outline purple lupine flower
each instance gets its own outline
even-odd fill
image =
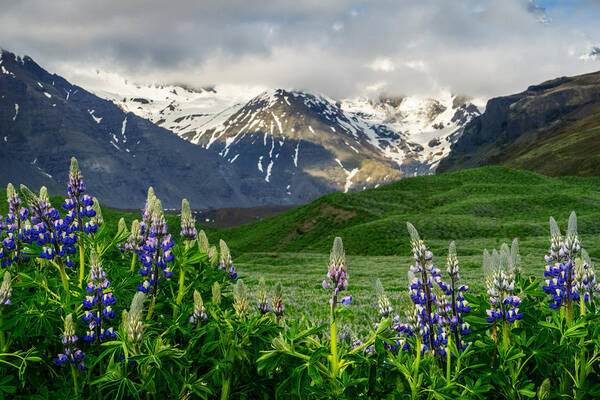
[[[82,340],[89,342],[114,339],[116,335],[112,328],[108,328],[104,325],[114,319],[115,314],[111,307],[116,301],[112,292],[104,292],[109,288],[110,284],[102,267],[97,252],[92,248],[90,255],[90,262],[91,268],[89,281],[86,287],[86,291],[89,295],[85,296],[83,302],[83,306],[87,309],[81,319],[88,324],[88,330]]]
[[[338,297],[340,293],[348,288],[348,275],[345,263],[345,253],[343,247],[342,239],[336,236],[330,255],[330,259],[327,277],[329,281],[324,280],[322,286],[324,288],[332,291],[332,296],[329,301],[333,312],[339,302]],[[344,302],[341,304],[349,305],[352,299],[351,295],[343,298]]]
[[[220,240],[220,263],[218,268],[227,272],[230,279],[235,280],[238,276],[233,263],[230,251],[225,241]]]
[[[484,252],[484,260],[483,265],[486,282],[487,292],[489,298],[490,308],[486,311],[487,315],[487,321],[491,323],[500,320],[505,320],[512,323],[523,318],[519,311],[519,307],[521,300],[518,296],[514,295],[515,277],[514,265],[510,262],[511,252],[507,245],[503,244],[500,252],[494,249],[491,255],[486,249]]]
[[[411,317],[418,317],[414,322],[413,332],[418,332],[422,338],[423,344],[423,350],[430,350],[435,351],[436,335],[438,330],[436,326],[439,322],[439,316],[435,311],[438,300],[433,290],[434,284],[441,282],[440,270],[433,265],[433,253],[427,249],[423,241],[415,228],[411,223],[407,223],[413,254],[414,264],[410,266],[409,273],[410,290],[409,292],[410,298],[415,306],[414,313]]]
[[[151,222],[148,228],[148,235],[139,255],[138,260],[143,264],[139,272],[145,279],[143,283],[138,286],[138,290],[145,293],[152,292],[152,297],[156,296],[160,279],[159,272],[167,279],[170,279],[173,274],[168,265],[174,260],[174,255],[171,250],[174,245],[171,235],[167,233],[167,226],[160,200],[155,197],[152,200],[152,206],[143,212],[151,216]]]
[[[259,282],[257,293],[257,308],[260,313],[264,315],[268,313],[270,309],[269,301],[265,282],[264,277],[260,277]]]
[[[193,314],[189,317],[189,322],[193,324],[197,324],[207,319],[206,309],[203,303],[203,300],[200,293],[196,290],[194,290],[194,310]]]
[[[78,340],[77,336],[75,334],[75,329],[71,313],[65,318],[63,336],[61,341],[65,348],[64,353],[59,353],[54,361],[56,365],[63,365],[68,361],[73,364],[77,364],[77,367],[81,370],[88,370],[84,363],[85,355],[82,351],[75,346]]]
[[[283,291],[282,287],[281,282],[277,282],[274,288],[272,297],[271,298],[271,310],[274,314],[279,321],[283,317],[285,310],[285,306],[283,300]]]
[[[460,277],[459,264],[456,252],[456,246],[454,242],[450,242],[446,268],[449,279],[449,284],[442,281],[438,282],[438,286],[443,292],[440,296],[444,297],[444,303],[440,305],[441,310],[440,314],[444,314],[443,323],[448,331],[454,336],[454,342],[458,348],[464,350],[469,344],[462,339],[471,331],[469,324],[463,320],[464,315],[469,313],[471,309],[463,294],[469,289],[466,285],[459,285]]]
[[[5,271],[3,278],[2,284],[0,286],[0,307],[12,304],[10,299],[12,294],[11,279],[10,273],[7,271]]]
[[[566,306],[570,313],[572,300],[579,300],[580,294],[577,289],[575,265],[576,257],[581,249],[579,238],[577,232],[577,223],[576,214],[572,212],[569,219],[567,235],[563,238],[557,223],[551,216],[550,221],[550,238],[551,244],[548,256],[545,256],[545,261],[549,263],[554,262],[554,264],[549,264],[545,266],[544,276],[546,280],[542,288],[551,298],[548,306],[553,309],[559,309],[563,306]]]
[[[0,221],[0,232],[5,229],[7,236],[2,242],[3,250],[0,259],[2,259],[2,266],[6,267],[14,262],[19,263],[27,262],[30,258],[22,251],[26,249],[25,245],[33,242],[28,228],[30,225],[28,220],[29,214],[29,210],[21,206],[22,202],[12,184],[8,183],[7,188],[8,214],[5,220]]]
[[[191,241],[198,239],[198,233],[195,226],[195,219],[193,218],[189,203],[186,198],[182,200],[181,219],[181,229],[180,236],[185,240]]]
[[[21,184],[21,190],[31,209],[31,222],[33,226],[27,226],[27,234],[31,236],[32,241],[43,247],[39,257],[50,260],[57,259],[59,265],[73,266],[69,257],[77,252],[74,245],[78,240],[71,226],[72,213],[68,213],[62,220],[58,211],[51,207],[46,187],[41,187],[39,196],[36,195],[25,186]]]

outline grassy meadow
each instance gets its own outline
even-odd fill
[[[378,188],[350,194],[335,193],[280,215],[238,227],[222,230],[204,227],[211,243],[218,245],[219,239],[224,239],[231,249],[238,274],[252,289],[262,275],[270,286],[281,280],[286,302],[286,312],[293,317],[305,313],[317,322],[328,318],[327,300],[329,293],[320,287],[326,273],[330,248],[335,236],[342,237],[347,255],[347,265],[350,276],[350,294],[354,295],[353,321],[348,321],[349,326],[364,326],[363,321],[376,321],[374,287],[375,279],[380,278],[395,305],[401,293],[407,286],[407,272],[412,259],[405,222],[413,223],[435,256],[436,265],[443,270],[450,241],[455,240],[464,283],[479,293],[483,290],[482,249],[499,248],[503,242],[510,243],[515,236],[519,241],[524,275],[542,276],[545,263],[543,257],[549,246],[548,218],[554,216],[564,231],[571,209],[577,212],[582,243],[594,260],[600,259],[600,177],[585,178],[575,177],[551,178],[530,172],[499,167],[485,167],[452,173],[410,178]],[[124,217],[128,225],[140,215],[121,212],[105,207],[102,212],[108,225],[116,229],[118,219]],[[178,232],[179,216],[166,215],[170,233]],[[55,207],[60,207],[62,196],[52,198]],[[0,201],[0,215],[5,213],[6,204]]]

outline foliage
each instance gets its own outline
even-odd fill
[[[472,277],[462,262],[461,242],[451,243],[442,266],[434,258],[435,247],[426,247],[428,226],[419,232],[409,223],[410,240],[404,232],[407,252],[413,251],[410,280],[404,270],[390,268],[389,275],[371,276],[374,287],[362,289],[359,270],[341,237],[330,238],[329,266],[325,259],[310,290],[324,293],[316,297],[324,318],[315,318],[290,300],[299,294],[289,292],[288,282],[275,283],[270,279],[237,279],[244,269],[225,242],[212,247],[203,231],[198,232],[186,201],[182,220],[165,216],[154,191],[149,189],[148,202],[136,224],[128,214],[122,221],[86,193],[83,176],[73,162],[67,200],[49,199],[44,188],[38,194],[26,188],[7,190],[9,206],[0,226],[2,273],[0,284],[0,399],[87,398],[109,399],[188,398],[375,399],[592,398],[600,395],[600,328],[598,310],[599,287],[585,237],[579,235],[575,214],[571,215],[565,235],[552,218],[549,255],[532,258],[519,254],[520,242],[498,246],[500,251],[487,252],[478,270],[484,284],[467,287]],[[389,288],[396,279],[407,289],[400,302]],[[529,260],[549,263],[534,275]],[[355,298],[371,298],[359,308]]]

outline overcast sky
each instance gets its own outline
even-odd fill
[[[600,57],[588,56],[595,46],[600,47],[600,0],[459,0],[394,0],[368,1],[346,0],[214,0],[155,1],[141,0],[26,0],[20,1],[0,0],[0,46],[21,55],[29,55],[49,71],[77,80],[79,72],[97,69],[118,73],[137,82],[180,82],[195,86],[226,83],[312,90],[339,97],[385,92],[391,94],[433,94],[444,88],[456,93],[489,97],[523,90],[527,86],[554,77],[600,70]]]

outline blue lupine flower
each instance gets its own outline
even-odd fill
[[[272,297],[271,298],[271,309],[274,314],[279,321],[284,315],[285,310],[285,306],[283,300],[283,290],[281,282],[277,282],[274,288]]]
[[[108,328],[104,325],[116,317],[111,305],[117,302],[112,292],[105,293],[105,290],[109,288],[110,284],[102,267],[97,252],[92,248],[90,255],[90,263],[91,267],[90,274],[90,279],[86,287],[86,292],[90,294],[84,297],[83,306],[87,309],[81,319],[87,323],[89,329],[82,340],[90,342],[97,340],[107,340],[114,337],[112,328]]]
[[[75,334],[75,329],[71,313],[65,318],[63,336],[61,341],[64,346],[65,344],[65,353],[59,353],[54,361],[56,365],[62,365],[68,361],[73,364],[77,364],[77,367],[81,370],[88,370],[84,363],[85,355],[80,349],[78,349],[75,345],[78,340],[77,336]]]
[[[189,317],[189,322],[193,324],[197,324],[202,321],[207,319],[206,309],[203,303],[203,300],[200,293],[196,290],[194,290],[194,310],[193,314]]]
[[[577,223],[576,214],[572,212],[569,219],[567,235],[563,238],[557,223],[551,216],[550,220],[551,246],[550,245],[549,255],[545,256],[546,263],[554,262],[554,264],[546,265],[544,273],[546,280],[542,287],[543,291],[552,297],[548,307],[554,309],[560,309],[560,307],[565,306],[570,310],[572,301],[580,299],[580,294],[577,289],[579,285],[576,281],[575,277],[576,273],[575,268],[576,257],[581,249],[579,238],[577,232]],[[586,268],[580,271],[581,278],[584,279],[585,271]]]
[[[170,279],[173,274],[168,265],[174,260],[174,255],[171,250],[174,245],[171,235],[167,233],[167,226],[164,216],[161,202],[155,197],[150,198],[151,191],[149,189],[149,200],[152,203],[145,208],[143,218],[150,216],[151,221],[145,243],[143,245],[138,259],[142,263],[142,267],[139,271],[142,276],[146,278],[142,284],[138,286],[138,291],[146,293],[152,291],[152,297],[156,295],[160,281],[159,272],[166,278]]]
[[[348,289],[348,281],[349,275],[348,275],[345,263],[345,253],[343,247],[342,239],[337,236],[334,240],[333,246],[330,255],[330,259],[327,277],[330,282],[323,281],[323,287],[332,291],[332,296],[329,301],[333,311],[339,302],[338,297],[340,292]],[[350,304],[352,297],[350,296],[342,298],[344,306]]]
[[[189,241],[198,239],[198,234],[197,230],[195,226],[195,220],[192,215],[189,203],[186,198],[182,200],[181,219],[181,230],[180,235],[183,239]]]
[[[506,320],[512,323],[523,318],[522,314],[518,312],[521,299],[513,294],[515,282],[515,270],[511,252],[507,245],[503,244],[500,252],[494,249],[491,256],[487,250],[484,251],[484,273],[486,281],[487,293],[489,296],[490,308],[486,311],[487,315],[487,321],[491,323],[500,320]]]
[[[228,274],[230,279],[235,280],[238,276],[234,267],[230,251],[224,240],[220,240],[220,262],[219,269],[226,271]]]
[[[3,240],[2,245],[4,249],[0,255],[4,267],[10,265],[14,262],[19,263],[29,261],[29,257],[23,252],[26,248],[25,245],[31,243],[32,239],[28,230],[29,222],[28,220],[29,212],[26,208],[21,206],[22,202],[12,184],[8,183],[7,188],[8,215],[4,221],[0,216],[0,232],[6,230],[7,237]]]
[[[268,295],[265,282],[264,277],[260,277],[259,282],[257,293],[256,298],[257,296],[257,310],[262,314],[267,314],[270,310]]]

